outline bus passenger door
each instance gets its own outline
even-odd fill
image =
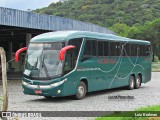
[[[77,82],[80,78],[81,74],[80,76],[75,69],[76,66],[79,53],[82,42],[82,38],[77,38],[69,40],[68,45],[71,45],[76,47],[73,49],[68,50],[65,55],[64,67],[63,68],[63,73],[67,78],[68,79],[65,85],[64,91],[66,95],[69,94],[75,94],[76,91],[74,91],[78,88],[76,88],[77,86],[76,87]]]

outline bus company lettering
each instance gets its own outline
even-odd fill
[[[85,68],[81,69],[77,69],[77,71],[93,71],[100,70],[100,68]]]
[[[110,59],[104,58],[106,59],[98,59],[98,64],[115,64],[116,62],[116,60],[114,59]]]

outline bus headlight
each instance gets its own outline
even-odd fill
[[[49,84],[53,87],[56,87],[62,84],[66,81],[67,81],[67,78],[63,80],[62,81],[51,84]]]
[[[23,81],[22,80],[22,84],[26,86],[28,83],[27,83]]]

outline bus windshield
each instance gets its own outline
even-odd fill
[[[54,43],[30,43],[28,48],[26,60],[25,67],[24,75],[27,77],[34,79],[50,79],[56,77],[61,76],[62,72],[62,63],[63,62],[59,61],[58,54],[59,56],[59,52],[65,45],[65,43],[63,42],[56,42]]]

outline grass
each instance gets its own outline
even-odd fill
[[[152,72],[160,72],[160,62],[152,62]]]
[[[152,106],[144,107],[136,109],[136,111],[160,111],[160,105],[156,105]]]
[[[153,111],[158,111],[159,116],[160,114],[160,105],[156,105],[154,106],[150,106],[137,109],[136,110],[132,112],[133,111],[129,112],[124,112],[122,113],[116,112],[110,115],[97,118],[94,120],[160,120],[160,117],[135,117],[135,113],[142,113],[142,115],[145,111],[149,111],[151,112],[146,112],[146,113],[158,113]],[[126,116],[128,117],[125,117]],[[132,117],[129,117],[130,116]]]

